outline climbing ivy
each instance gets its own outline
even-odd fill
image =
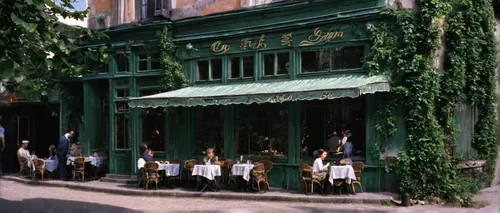
[[[175,55],[176,51],[176,46],[173,42],[169,35],[169,29],[170,28],[166,27],[156,35],[159,37],[161,54],[161,60],[163,67],[164,72],[164,76],[161,82],[160,82],[166,90],[173,90],[185,87],[187,86],[187,80],[184,74],[181,62],[177,59]]]
[[[453,11],[451,1],[423,0],[419,2],[420,10],[403,9],[399,4],[397,10],[383,11],[389,20],[371,27],[373,38],[371,49],[365,65],[370,74],[385,74],[391,77],[393,82],[392,99],[379,113],[385,115],[386,120],[376,128],[387,137],[394,133],[394,119],[391,114],[397,106],[402,106],[406,113],[407,145],[397,158],[397,162],[391,170],[400,176],[401,180],[400,190],[420,199],[437,196],[453,201],[457,195],[467,198],[470,202],[470,193],[478,191],[457,179],[457,172],[452,161],[456,133],[458,129],[454,121],[455,108],[457,104],[469,102],[478,110],[478,118],[472,143],[480,158],[488,160],[489,165],[493,165],[498,151],[496,142],[497,126],[495,107],[495,87],[496,45],[494,33],[493,12],[490,0],[465,0],[453,1]],[[442,34],[440,25],[446,15],[445,56],[444,72],[440,73],[435,67],[436,52],[441,48],[440,40]],[[487,177],[492,177],[491,170]]]

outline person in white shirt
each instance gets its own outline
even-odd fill
[[[22,163],[26,163],[26,164],[30,169],[31,167],[31,156],[28,150],[27,149],[29,142],[28,140],[24,140],[22,141],[22,145],[19,149],[17,153],[18,159],[21,160],[26,160]]]
[[[319,179],[321,180],[325,179],[328,172],[328,169],[330,165],[330,163],[328,163],[325,165],[323,164],[323,160],[326,158],[328,153],[325,150],[321,149],[319,150],[318,151],[318,155],[316,159],[313,164],[313,178]]]

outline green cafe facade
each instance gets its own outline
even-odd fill
[[[381,191],[394,189],[394,179],[386,174],[384,161],[379,160],[383,153],[373,153],[373,146],[382,139],[376,131],[375,114],[383,103],[391,89],[389,79],[385,76],[368,76],[363,67],[363,61],[370,47],[370,36],[368,28],[372,22],[380,21],[378,13],[387,6],[384,0],[359,0],[355,1],[335,1],[295,2],[193,18],[171,22],[159,22],[140,26],[112,29],[107,32],[117,48],[123,47],[103,70],[83,77],[85,137],[84,148],[88,153],[98,150],[106,150],[109,154],[109,173],[137,175],[138,144],[145,143],[154,149],[156,159],[200,159],[207,148],[212,147],[216,149],[216,155],[223,159],[250,159],[254,161],[269,159],[274,163],[270,176],[270,186],[296,190],[299,162],[313,162],[313,150],[326,149],[326,141],[333,131],[351,130],[351,140],[354,146],[352,161],[363,161],[367,165],[362,176],[362,183],[365,191]],[[181,60],[189,86],[175,91],[162,91],[158,82],[162,76],[154,34],[169,24],[174,42],[178,45],[176,55]],[[396,149],[404,144],[404,123],[398,119],[399,131],[389,142]],[[328,161],[338,160],[342,156],[328,156]],[[135,40],[133,48],[124,44],[131,40]]]

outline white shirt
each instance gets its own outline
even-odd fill
[[[27,163],[28,167],[31,167],[31,156],[28,150],[25,149],[21,147],[18,151],[17,154],[23,158],[25,158]]]
[[[347,141],[348,138],[347,137],[343,137],[341,143],[341,145],[344,145]]]
[[[313,173],[325,172],[328,171],[328,165],[323,165],[323,162],[321,158],[316,158],[316,159],[313,164]]]
[[[146,162],[143,158],[139,158],[138,162],[137,163],[138,169],[139,169],[143,168],[146,163]]]

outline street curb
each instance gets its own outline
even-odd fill
[[[328,196],[287,196],[267,194],[249,194],[237,193],[215,192],[206,193],[187,191],[178,192],[180,191],[154,190],[149,191],[138,189],[120,189],[102,188],[90,185],[83,185],[70,182],[49,182],[36,180],[32,180],[11,176],[0,176],[0,179],[8,180],[29,185],[57,187],[68,188],[83,191],[88,191],[122,195],[137,196],[171,197],[180,198],[200,198],[246,200],[265,201],[297,202],[318,203],[341,203],[364,204],[370,204],[385,205],[391,202],[391,199],[376,199],[358,198],[354,196],[350,197]]]

